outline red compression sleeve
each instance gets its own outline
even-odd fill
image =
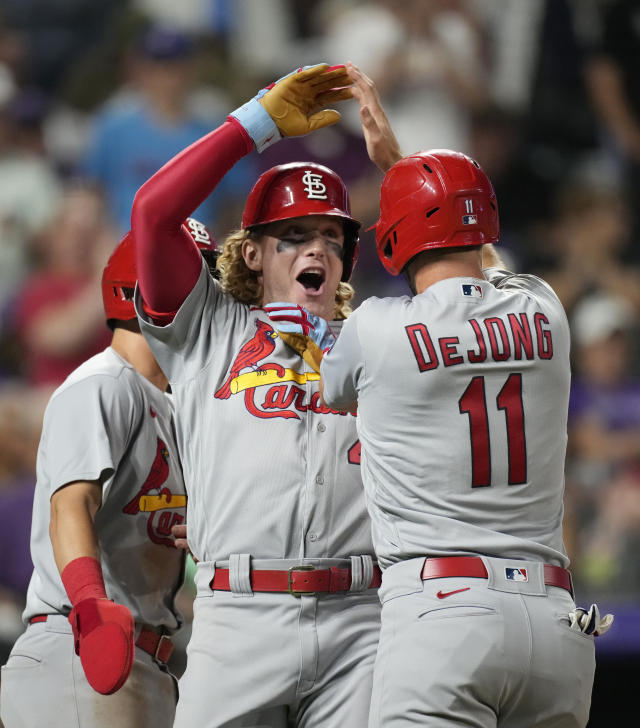
[[[253,142],[243,127],[234,119],[230,118],[219,127],[203,137],[171,159],[138,190],[133,204],[131,220],[136,250],[136,261],[139,287],[147,310],[157,314],[176,312],[197,281],[201,268],[201,254],[189,235],[182,227],[182,223],[209,195],[232,166],[253,149]]]
[[[68,563],[61,573],[61,578],[72,605],[75,606],[79,601],[91,597],[99,599],[107,597],[100,563],[92,557],[79,557]]]

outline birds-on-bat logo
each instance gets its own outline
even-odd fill
[[[344,416],[348,413],[331,410],[321,403],[318,390],[307,390],[307,385],[317,381],[320,377],[316,371],[305,370],[305,361],[296,347],[289,344],[291,351],[282,358],[282,364],[275,361],[263,361],[277,349],[275,339],[279,337],[287,343],[287,333],[274,330],[270,324],[260,319],[255,319],[256,331],[253,337],[242,345],[230,368],[229,372],[224,382],[215,393],[214,397],[220,400],[227,400],[234,395],[242,394],[246,410],[253,416],[262,419],[281,418],[300,421],[300,414],[310,410],[317,413]],[[298,357],[291,357],[291,353],[296,353]],[[258,390],[262,390],[260,395],[255,394]]]
[[[243,370],[247,368],[258,370],[257,364],[272,353],[275,348],[275,339],[277,335],[272,326],[258,318],[255,323],[257,330],[254,336],[241,347],[231,367],[228,377],[222,385],[215,393],[215,398],[222,399],[227,399],[232,395],[231,383],[239,374]]]
[[[130,515],[136,515],[142,512],[148,513],[147,532],[151,541],[158,544],[173,548],[175,543],[170,537],[172,526],[183,522],[184,516],[175,512],[175,509],[186,507],[186,495],[173,493],[169,488],[162,487],[169,475],[169,452],[167,446],[161,438],[157,436],[157,445],[155,457],[145,481],[132,500],[124,506],[123,512]],[[154,518],[159,510],[161,512],[157,525]]]

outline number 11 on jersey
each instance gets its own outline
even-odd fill
[[[484,376],[475,376],[471,381],[460,398],[458,403],[460,413],[468,415],[470,431],[472,470],[472,487],[486,487],[491,485],[491,454],[488,415]],[[496,408],[505,412],[508,453],[508,484],[513,485],[524,484],[527,479],[526,445],[524,423],[524,410],[522,398],[522,374],[510,374],[496,398]]]

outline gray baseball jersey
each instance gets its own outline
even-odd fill
[[[359,447],[354,416],[333,411],[319,403],[318,376],[277,334],[277,325],[262,309],[250,307],[225,294],[204,268],[200,277],[170,325],[158,328],[141,316],[141,328],[171,384],[178,414],[176,428],[188,492],[188,537],[193,553],[199,558],[193,627],[176,715],[175,728],[208,727],[319,725],[329,728],[363,728],[367,722],[374,660],[378,637],[380,606],[375,589],[369,589],[373,550],[359,467]],[[348,593],[295,596],[285,593],[252,592],[250,569],[286,570],[300,564],[322,568],[351,567],[361,586]],[[217,568],[229,568],[231,592],[210,589],[210,583]],[[135,294],[139,317],[141,309],[139,293]]]
[[[336,345],[322,362],[325,402],[337,408],[358,398],[358,426],[362,448],[363,479],[371,506],[376,550],[382,566],[414,556],[474,553],[545,561],[563,566],[568,565],[561,534],[569,379],[569,330],[564,310],[551,288],[539,278],[490,269],[489,281],[458,278],[442,280],[414,298],[369,299],[349,318]]]
[[[552,290],[538,278],[490,269],[486,280],[454,278],[439,281],[414,298],[368,299],[347,322],[338,341],[322,363],[325,402],[337,408],[358,399],[358,428],[362,444],[362,467],[378,557],[385,568],[381,590],[382,626],[374,676],[369,728],[407,728],[414,725],[528,728],[544,724],[575,728],[587,722],[595,666],[593,638],[570,628],[569,612],[576,607],[568,589],[550,585],[542,562],[565,567],[568,562],[562,543],[562,498],[569,384],[569,330],[563,308]],[[460,561],[449,561],[449,575],[423,579],[423,567],[432,557],[476,555],[484,567],[487,578],[463,577]]]
[[[137,623],[174,630],[181,624],[174,603],[174,596],[182,582],[183,552],[174,548],[170,526],[184,521],[187,500],[173,432],[171,401],[110,347],[77,368],[54,393],[46,409],[38,455],[31,542],[34,573],[29,586],[24,621],[35,615],[56,612],[68,613],[71,607],[56,566],[49,534],[50,498],[59,488],[72,481],[103,479],[102,504],[95,520],[101,554],[101,563],[108,597],[130,609]]]
[[[169,379],[178,412],[177,436],[189,497],[187,517],[191,550],[200,561],[213,562],[228,559],[231,553],[248,553],[258,558],[339,558],[372,553],[370,524],[361,490],[358,443],[354,416],[333,411],[319,404],[318,375],[277,334],[277,326],[263,310],[242,304],[223,292],[204,267],[199,280],[170,325],[158,328],[142,318],[141,328],[160,365]]]
[[[111,696],[100,695],[89,686],[73,647],[73,635],[67,619],[71,606],[55,563],[49,532],[51,495],[71,481],[102,480],[102,505],[95,519],[107,596],[131,609],[136,625],[136,636],[143,625],[172,633],[182,622],[173,599],[183,580],[184,555],[172,545],[170,526],[185,521],[186,495],[173,432],[172,402],[110,347],[83,364],[55,391],[46,409],[38,454],[31,541],[34,568],[23,617],[26,624],[35,615],[47,615],[46,622],[32,623],[17,641],[2,672],[2,719],[8,728],[50,724],[51,709],[55,706],[55,725],[154,728],[172,725],[176,699],[174,678],[155,664],[151,656],[137,648],[132,671],[123,688]],[[141,701],[141,694],[154,695],[153,700]]]

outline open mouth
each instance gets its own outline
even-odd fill
[[[307,290],[318,291],[324,282],[325,279],[324,272],[317,270],[308,270],[303,272],[295,279]]]

